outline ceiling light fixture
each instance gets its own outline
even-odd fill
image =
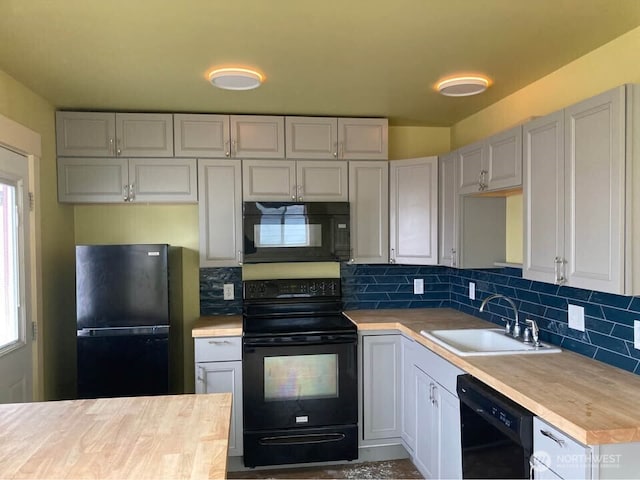
[[[219,68],[209,73],[209,81],[215,86],[222,89],[231,90],[250,90],[259,87],[264,80],[264,76],[258,72],[254,70],[246,68]]]
[[[490,81],[486,78],[481,76],[458,76],[440,81],[436,86],[437,91],[442,95],[455,97],[476,95],[485,91],[489,85]]]

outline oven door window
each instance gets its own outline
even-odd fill
[[[264,358],[264,400],[268,402],[272,401],[318,399],[334,398],[338,397],[338,354],[314,354],[312,355],[280,356],[269,356]]]

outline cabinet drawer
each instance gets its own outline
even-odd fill
[[[208,337],[204,338],[199,338],[195,339],[195,362],[222,361],[228,361],[241,360],[242,356],[241,351],[241,337]]]
[[[575,440],[558,429],[535,417],[534,420],[534,449],[537,459],[559,476],[565,479],[576,478],[582,478],[587,479],[591,478],[591,471],[590,467],[591,459],[591,449]]]

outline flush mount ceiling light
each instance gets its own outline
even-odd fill
[[[460,76],[443,80],[436,85],[437,91],[443,95],[456,97],[476,95],[485,91],[489,85],[489,81],[487,78],[480,76]]]
[[[209,81],[215,86],[222,89],[231,90],[249,90],[254,89],[260,86],[264,79],[263,75],[256,71],[244,68],[221,68],[213,71],[209,74]]]

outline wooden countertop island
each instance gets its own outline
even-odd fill
[[[228,439],[230,426],[231,394],[212,394],[159,396],[79,400],[0,405],[0,479],[6,479],[198,479],[220,479],[226,477]]]

